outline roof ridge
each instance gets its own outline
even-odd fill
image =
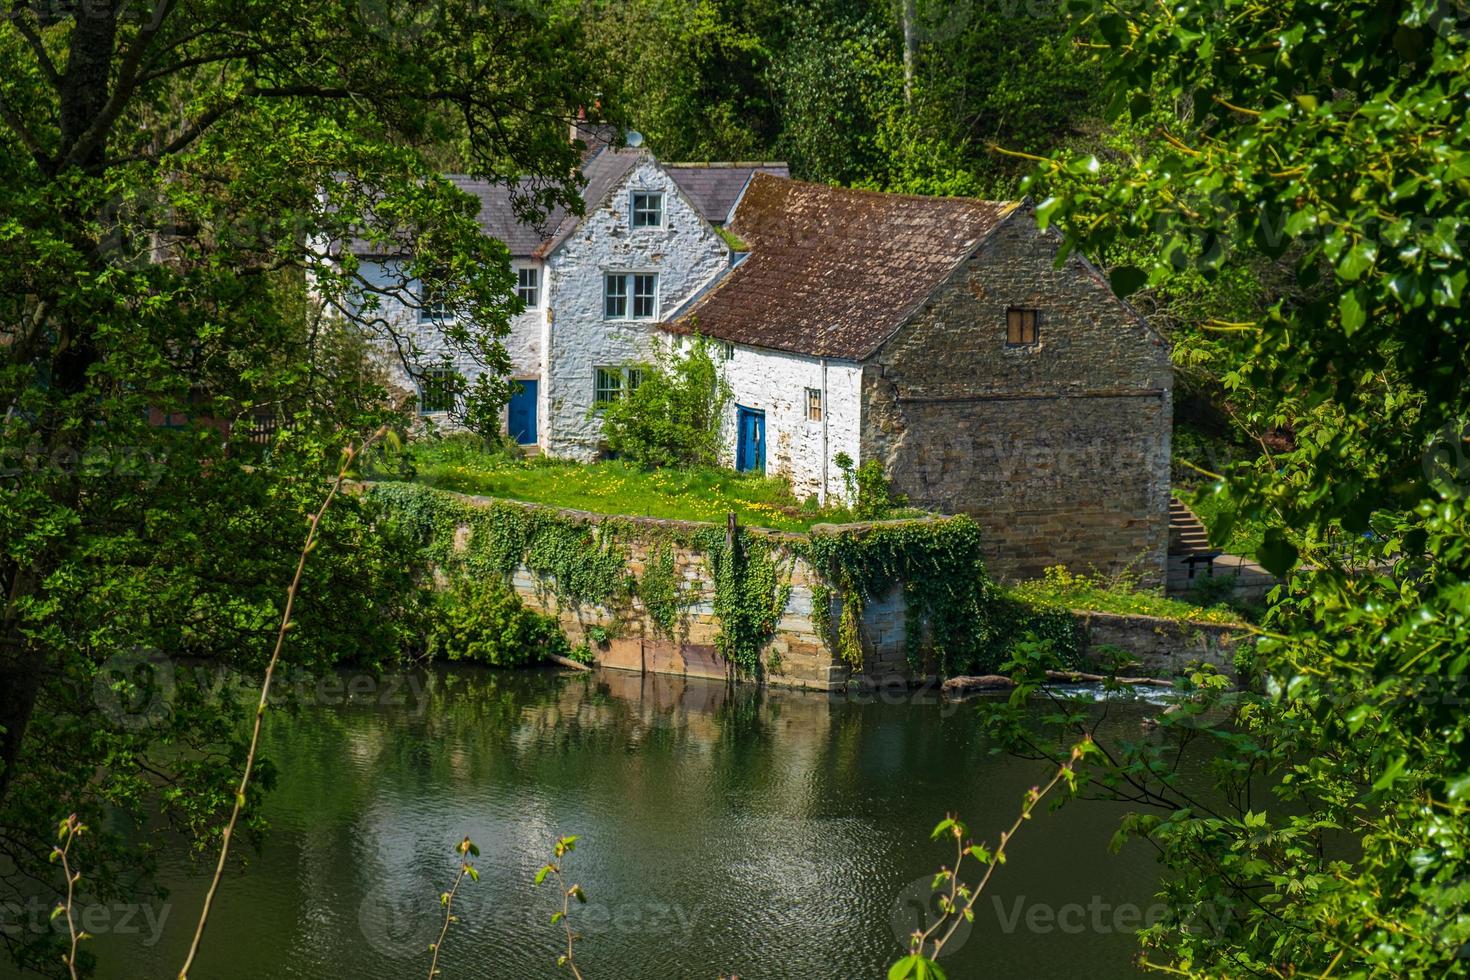
[[[698,168],[706,169],[725,168],[731,169],[773,167],[785,167],[789,169],[789,161],[772,160],[770,161],[690,161],[666,162],[661,165],[670,168],[685,168],[689,169]]]

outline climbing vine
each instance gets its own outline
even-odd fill
[[[429,562],[447,571],[464,571],[475,577],[490,575],[508,578],[523,564],[565,604],[596,603],[611,607],[631,594],[634,584],[627,570],[627,551],[619,542],[620,523],[612,519],[597,523],[577,519],[550,509],[529,507],[503,501],[474,504],[458,496],[421,485],[402,483],[372,484],[366,492],[389,506],[406,531],[413,535]]]
[[[939,520],[892,522],[814,532],[798,551],[832,586],[813,590],[813,623],[845,661],[859,668],[863,663],[860,625],[866,604],[886,597],[898,587],[906,601],[906,644],[909,660],[916,669],[922,667],[926,647],[941,675],[998,668],[1014,641],[1030,632],[1052,639],[1060,652],[1074,657],[1078,644],[1070,613],[1028,607],[1004,594],[985,572],[979,526],[966,517]],[[830,614],[834,594],[842,609],[834,632]]]
[[[776,546],[766,537],[738,528],[732,533],[714,527],[697,533],[695,546],[705,554],[713,584],[712,606],[721,628],[715,640],[718,651],[742,674],[759,674],[761,651],[775,634],[777,624],[790,596],[789,567],[783,572],[776,560]]]
[[[658,542],[648,555],[643,575],[638,580],[637,590],[651,621],[659,632],[668,637],[673,636],[681,605],[678,580],[675,574],[675,549],[670,542]]]

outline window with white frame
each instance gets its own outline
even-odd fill
[[[452,367],[447,363],[424,368],[420,373],[418,379],[418,401],[420,414],[440,413],[452,411],[455,406],[455,375]]]
[[[417,288],[419,303],[418,316],[419,322],[439,322],[450,318],[450,311],[445,296],[443,284],[431,285],[420,280]]]
[[[823,406],[821,389],[807,387],[805,391],[806,395],[806,416],[809,421],[818,422],[822,421]]]
[[[728,342],[719,342],[717,348],[720,359],[724,361],[729,361],[733,359],[735,351],[733,343]]]
[[[623,396],[624,386],[624,374],[623,369],[616,367],[595,367],[594,372],[594,407],[601,407],[620,400]]]
[[[541,270],[535,266],[525,266],[517,268],[517,295],[526,309],[534,309],[540,307],[541,285]]]
[[[632,319],[639,320],[656,319],[658,310],[658,277],[656,273],[609,273],[604,276],[604,318],[609,319]]]
[[[663,196],[662,192],[640,191],[632,191],[631,196],[631,224],[633,228],[655,228],[663,226]]]
[[[633,281],[631,319],[655,319],[657,312],[657,274],[635,274],[631,277]]]
[[[599,408],[620,400],[637,389],[644,379],[644,370],[634,367],[601,366],[594,368],[594,407]]]

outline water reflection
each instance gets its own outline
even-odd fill
[[[554,977],[559,934],[547,923],[555,896],[530,881],[559,834],[582,836],[569,870],[592,899],[576,918],[588,978],[699,977],[876,977],[903,950],[894,933],[911,927],[925,893],[913,885],[950,857],[927,834],[945,811],[960,811],[980,836],[991,838],[1014,818],[1023,790],[1050,775],[1042,765],[989,754],[972,708],[887,697],[848,698],[620,673],[494,672],[460,668],[399,677],[394,699],[375,688],[271,714],[264,748],[281,773],[265,812],[273,828],[262,851],[226,883],[196,975],[211,980],[348,977],[365,980],[423,974],[439,914],[437,896],[454,876],[453,845],[467,833],[482,846],[481,882],[466,886],[443,958],[445,977]],[[1105,848],[1121,810],[1092,803],[1037,816],[1019,836],[967,940],[946,960],[951,977],[1133,977],[1134,922],[1118,908],[1146,914],[1154,887],[1155,865],[1141,847],[1110,857]],[[106,932],[94,942],[105,978],[164,977],[176,972],[198,905],[202,882],[179,862],[163,871],[173,893],[160,939]],[[1157,705],[1112,704],[1108,723],[1135,732]]]

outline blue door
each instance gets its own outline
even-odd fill
[[[538,442],[537,422],[538,380],[524,380],[517,382],[518,389],[511,397],[508,408],[508,430],[511,437],[518,445],[530,445]]]
[[[741,471],[765,471],[765,415],[763,411],[737,406],[737,429],[736,470]]]

